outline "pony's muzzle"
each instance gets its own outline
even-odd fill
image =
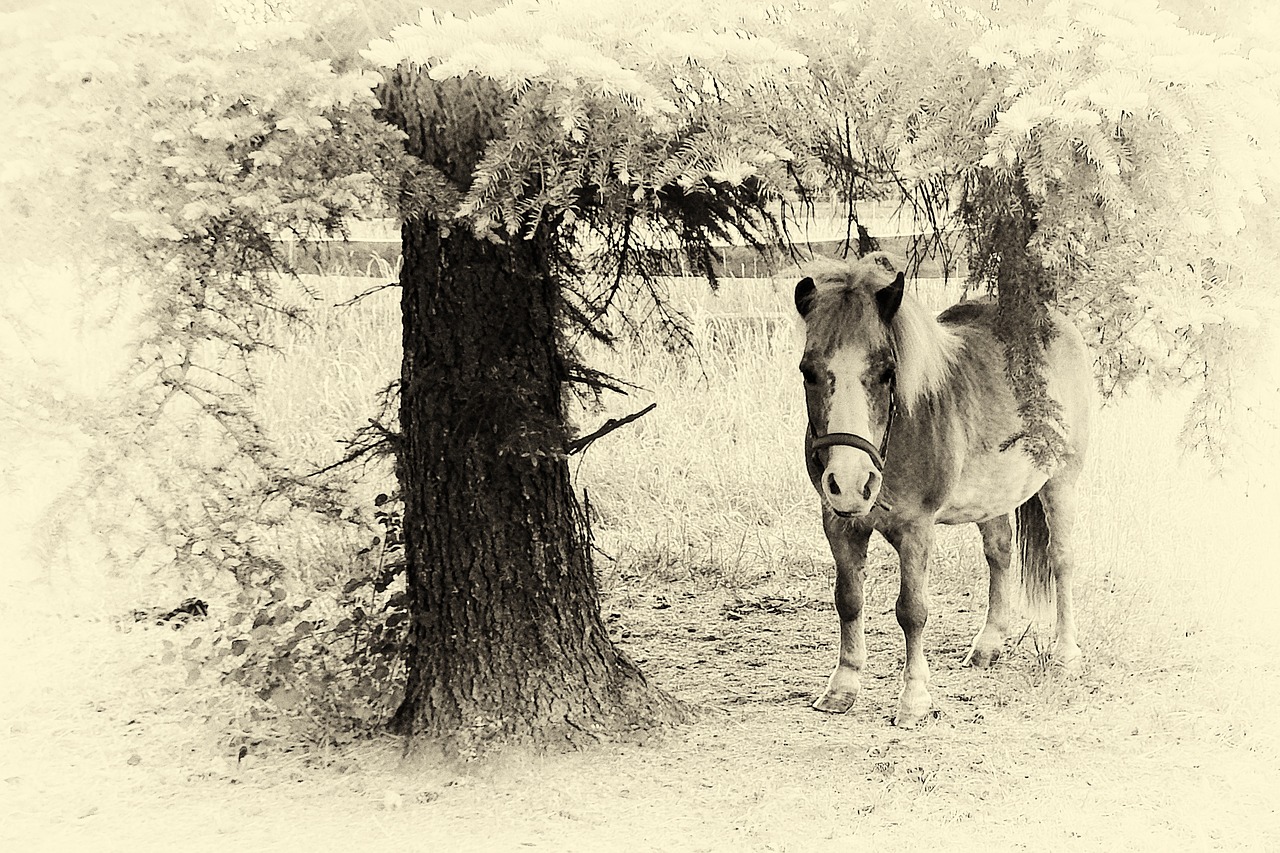
[[[867,475],[866,480],[858,491],[864,500],[870,500],[879,486],[879,475],[873,471]],[[844,492],[834,472],[827,472],[827,478],[826,489],[829,496],[836,497],[842,496]]]
[[[852,448],[837,453],[834,447],[821,479],[822,490],[828,504],[836,514],[845,517],[867,515],[875,505],[882,481],[880,473],[863,454]],[[856,457],[863,456],[861,463]]]

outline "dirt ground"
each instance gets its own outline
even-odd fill
[[[1206,660],[1200,638],[1189,636],[1164,665],[1140,671],[1120,660],[1094,660],[1080,680],[1062,677],[1037,650],[1048,642],[1033,631],[1010,642],[1011,653],[989,672],[961,665],[984,608],[953,562],[936,571],[928,638],[934,711],[924,725],[908,732],[891,727],[903,658],[902,638],[892,612],[898,574],[890,551],[883,546],[871,556],[868,643],[871,672],[856,707],[845,716],[828,716],[810,710],[835,658],[836,624],[826,575],[812,577],[790,596],[687,589],[627,596],[631,607],[616,617],[628,645],[653,675],[689,701],[704,703],[743,739],[737,745],[767,743],[765,767],[743,756],[744,771],[777,781],[770,797],[803,790],[802,798],[837,796],[830,829],[833,837],[906,828],[949,845],[994,843],[997,849],[1160,849],[1165,848],[1280,849],[1280,819],[1275,810],[1280,772],[1267,722],[1213,702],[1214,695],[1234,695],[1247,663]],[[1274,674],[1262,661],[1256,675],[1274,689]],[[779,849],[808,849],[808,841],[798,840]],[[1234,682],[1221,692],[1213,686],[1219,679]],[[730,735],[712,732],[709,744]]]
[[[604,609],[613,634],[654,681],[700,709],[696,722],[640,743],[611,744],[569,755],[510,755],[486,765],[459,767],[403,753],[402,743],[388,736],[332,750],[315,746],[238,755],[196,718],[181,673],[157,663],[168,629],[36,612],[5,598],[4,745],[0,752],[0,840],[5,850],[281,849],[544,850],[846,850],[874,843],[876,849],[1091,850],[1280,850],[1274,705],[1275,671],[1270,661],[1191,635],[1157,667],[1137,667],[1100,649],[1079,681],[1061,678],[1036,655],[1036,636],[1029,632],[993,670],[977,671],[959,665],[985,604],[973,591],[976,570],[944,555],[936,572],[928,643],[935,711],[917,730],[891,727],[902,659],[902,637],[891,613],[897,573],[886,545],[873,548],[868,582],[870,675],[856,708],[841,717],[809,709],[835,656],[836,629],[826,565],[744,588],[692,576],[663,581],[623,568],[609,577]],[[1259,689],[1242,701],[1239,679],[1253,677]]]

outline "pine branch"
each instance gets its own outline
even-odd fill
[[[572,384],[584,386],[595,392],[606,391],[625,395],[630,390],[639,390],[640,386],[634,384],[580,364],[572,364],[567,368],[566,381]]]

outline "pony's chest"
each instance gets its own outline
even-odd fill
[[[973,456],[966,460],[953,486],[949,491],[936,517],[937,523],[958,524],[980,522],[1009,512],[1035,494],[1047,480],[1045,472],[1036,467],[1030,458],[1015,447],[1003,452],[996,451]]]

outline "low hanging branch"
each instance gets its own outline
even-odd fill
[[[317,477],[357,461],[371,455],[383,455],[396,452],[401,443],[400,434],[386,427],[374,419],[369,419],[368,424],[357,431],[356,437],[345,442],[351,450],[340,459],[306,474],[306,478]]]
[[[1018,409],[1025,428],[1003,442],[1000,449],[1004,451],[1020,440],[1037,465],[1046,470],[1066,452],[1060,405],[1049,395],[1043,372],[1045,353],[1055,334],[1049,311],[1058,299],[1056,281],[1034,249],[1040,206],[1030,192],[1021,166],[1009,177],[986,170],[979,170],[961,213],[970,226],[970,283],[995,288],[997,296],[996,334],[1006,349],[1006,370],[1019,399]]]
[[[598,429],[587,435],[577,438],[567,444],[567,454],[571,455],[584,451],[598,439],[613,431],[637,420],[656,408],[657,403],[651,403],[643,409],[621,418],[616,419],[612,418],[606,420]]]

